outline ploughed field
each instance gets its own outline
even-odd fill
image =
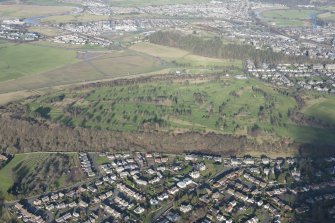
[[[172,76],[172,78],[161,78],[157,80],[139,81],[135,79],[132,83],[113,85],[104,84],[100,86],[80,88],[35,97],[24,101],[21,105],[24,117],[42,122],[57,123],[62,126],[114,131],[130,133],[154,131],[176,133],[194,132],[205,133],[212,132],[217,134],[237,136],[245,136],[259,143],[266,142],[273,143],[283,139],[293,143],[321,145],[335,145],[334,132],[335,114],[331,112],[335,106],[335,100],[333,96],[314,93],[299,93],[283,88],[277,88],[252,79],[242,79],[221,77],[211,78],[196,76],[184,77]]]

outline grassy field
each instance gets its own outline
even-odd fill
[[[55,170],[53,164],[49,162],[53,157],[58,159],[61,155],[54,153],[44,153],[39,153],[16,154],[14,157],[4,168],[0,169],[0,190],[6,194],[9,199],[14,195],[6,192],[14,185],[18,178],[22,178],[24,174],[24,179],[28,178],[32,176],[38,177],[40,173],[39,174],[38,170],[43,170],[47,162],[49,167],[53,172],[55,179],[50,179],[54,177],[50,177],[49,179],[39,179],[40,182],[34,182],[37,184],[49,183],[50,190],[54,186],[53,184],[57,181],[58,187],[62,187],[66,186],[69,182],[61,181],[64,177],[61,173],[56,171],[57,168],[60,171],[64,171],[62,166],[58,166]],[[68,157],[69,163],[68,162],[69,167],[74,167],[79,165],[79,159],[77,153],[68,153],[65,155],[64,153],[63,155]],[[61,165],[61,163],[58,164]]]
[[[322,98],[311,100],[303,110],[303,113],[307,114],[309,116],[317,118],[329,123],[335,124],[335,112],[334,114],[335,108],[335,98],[331,97],[327,97],[329,98]]]
[[[0,17],[11,18],[23,18],[39,16],[44,16],[52,14],[59,14],[69,12],[73,10],[73,7],[63,6],[50,6],[30,5],[19,5],[13,4],[11,5],[1,5],[0,10]]]
[[[264,19],[266,21],[269,23],[274,24],[280,26],[304,26],[309,25],[309,21],[312,15],[316,14],[319,11],[315,10],[301,9],[302,10],[290,9],[279,9],[277,10],[270,10],[262,12],[261,15]]]
[[[30,154],[17,154],[4,168],[0,170],[0,186],[2,192],[7,193],[7,190],[14,184],[15,174],[14,172],[18,165],[24,164],[31,172],[34,168],[34,167],[41,163],[44,159],[45,160],[48,155],[47,154],[39,153],[34,153]]]
[[[335,11],[335,5],[331,5],[333,6],[327,6],[319,7],[322,9],[331,11]]]
[[[180,58],[185,56],[189,54],[187,51],[176,48],[169,47],[165,46],[148,43],[138,43],[140,44],[136,44],[130,47],[130,49],[148,54],[153,56],[160,57],[164,59],[171,59]]]
[[[275,129],[277,133],[281,136],[290,138],[295,140],[295,142],[302,143],[310,143],[314,145],[319,145],[321,146],[325,144],[331,145],[335,144],[334,134],[335,134],[333,130],[329,130],[325,129],[307,126],[299,126],[292,124],[291,124],[284,128],[280,127]]]
[[[93,161],[98,165],[107,164],[105,163],[110,163],[110,160],[105,156],[99,156],[99,154],[95,153],[89,153],[90,157],[92,157]]]
[[[9,93],[15,91],[32,90],[42,88],[46,88],[63,85],[73,84],[83,82],[103,79],[107,79],[132,75],[151,73],[159,72],[162,70],[167,68],[165,63],[157,58],[137,52],[125,50],[126,51],[119,51],[93,50],[87,51],[84,49],[80,49],[66,50],[62,48],[52,48],[48,46],[33,46],[33,49],[51,49],[53,51],[66,53],[59,55],[74,54],[79,50],[78,59],[74,58],[76,62],[72,63],[68,63],[73,59],[71,58],[66,61],[66,57],[65,56],[60,59],[66,64],[43,70],[39,66],[27,65],[25,72],[29,72],[29,74],[19,76],[17,71],[15,70],[16,77],[21,77],[13,80],[14,76],[10,73],[8,71],[1,76],[5,82],[0,82],[0,93]],[[21,63],[32,60],[33,63],[41,56],[38,55],[34,58],[22,58]],[[39,60],[43,61],[46,60],[48,63],[49,54]],[[8,55],[6,58],[12,64],[19,63],[14,61],[10,61]],[[14,68],[21,69],[25,68],[20,65]],[[5,71],[8,65],[1,68]],[[54,63],[58,61],[50,60]],[[44,62],[43,66],[47,65]],[[8,48],[12,50],[13,52],[13,48]],[[30,52],[24,52],[25,54]]]
[[[195,67],[218,67],[235,66],[242,69],[242,62],[238,60],[231,60],[212,58],[200,56],[192,54],[187,51],[176,48],[170,47],[149,43],[140,43],[130,47],[130,49],[148,54],[152,56],[159,57],[168,62],[172,62],[178,66]]]
[[[240,68],[242,68],[242,63],[240,60],[236,60],[232,59],[231,60],[225,59],[221,59],[211,58],[195,55],[189,54],[191,55],[187,55],[177,60],[177,64],[178,63],[182,65],[188,65],[196,67],[219,67],[234,66]]]
[[[108,76],[111,75],[128,75],[146,73],[161,69],[165,66],[162,61],[154,57],[139,53],[135,53],[130,51],[125,51],[115,54],[117,55],[111,54],[107,54],[95,60],[92,60],[91,65],[99,69],[100,71]]]
[[[58,43],[53,42],[45,40],[41,39],[43,40],[41,40],[31,43],[33,45],[46,47],[57,48],[65,49],[82,50],[94,50],[98,49],[102,51],[107,51],[108,49],[101,47],[97,45],[91,46],[93,45],[78,45],[74,44]],[[58,30],[47,29],[46,31],[45,29],[46,35],[52,35],[56,33],[57,31]],[[68,34],[65,30],[64,34]],[[41,31],[43,32],[44,30],[42,29]]]
[[[31,96],[36,94],[30,91],[15,91],[17,92],[12,92],[8,93],[0,94],[0,105],[3,105],[15,100],[17,100]]]
[[[88,81],[121,77],[130,75],[164,73],[174,72],[178,70],[184,70],[185,73],[200,74],[216,73],[226,69],[232,74],[239,73],[242,67],[242,62],[238,60],[229,60],[203,57],[191,54],[189,52],[175,48],[146,43],[140,43],[122,51],[113,51],[105,49],[96,48],[92,48],[84,46],[75,46],[64,44],[54,44],[50,42],[42,41],[36,42],[29,44],[19,44],[0,41],[0,93],[8,93],[16,91],[23,91]],[[50,36],[59,34],[58,30],[43,28],[31,29],[38,31]],[[78,54],[87,56],[81,57]]]
[[[65,32],[59,29],[52,27],[32,26],[34,27],[29,27],[29,31],[33,32],[37,32],[50,37],[51,36],[55,36],[64,34]]]
[[[335,13],[329,12],[328,12],[318,15],[318,18],[323,19],[321,20],[335,21]]]
[[[41,159],[43,159],[44,155],[39,154],[35,154],[28,156],[29,155],[19,154],[12,159],[9,164],[7,164],[4,168],[0,170],[0,185],[1,191],[5,192],[6,193],[8,189],[12,186],[14,182],[13,175],[13,169],[20,163],[24,161],[30,162],[29,161],[33,160],[34,161],[29,164],[31,165],[37,161]]]
[[[16,79],[21,77],[39,74],[65,65],[77,62],[76,56],[76,52],[74,51],[62,49],[58,49],[47,47],[35,46],[27,44],[17,44],[4,42],[0,42],[0,81],[4,81],[12,79]]]

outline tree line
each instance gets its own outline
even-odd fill
[[[148,37],[149,41],[152,43],[173,47],[180,48],[201,56],[218,58],[229,59],[247,60],[248,59],[253,61],[257,65],[264,63],[271,64],[276,64],[285,62],[294,63],[301,63],[310,59],[301,55],[300,57],[294,56],[289,56],[282,53],[278,53],[269,48],[263,49],[257,49],[253,46],[244,44],[236,44],[234,43],[224,44],[220,37],[214,37],[209,39],[205,39],[197,36],[191,35],[185,35],[179,32],[173,31],[159,31],[154,33]]]
[[[0,116],[0,150],[4,152],[16,153],[21,152],[50,151],[118,151],[122,150],[139,151],[176,152],[198,151],[219,153],[227,155],[232,155],[245,150],[248,148],[252,148],[265,151],[270,148],[274,148],[276,146],[265,143],[261,145],[243,136],[236,136],[211,133],[191,132],[181,133],[149,131],[137,132],[132,133],[75,127],[76,128],[58,126],[54,124],[49,124],[31,123],[25,120],[21,120]]]

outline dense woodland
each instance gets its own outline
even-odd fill
[[[212,152],[220,152],[228,154],[232,153],[241,152],[255,145],[244,137],[225,136],[212,133],[188,133],[172,134],[156,132],[149,132],[129,133],[91,129],[77,127],[73,128],[57,126],[42,126],[37,123],[33,124],[26,121],[9,118],[0,118],[0,131],[4,133],[0,137],[0,145],[2,149],[13,147],[17,149],[11,152],[46,151],[115,151],[125,149],[135,150],[168,151],[172,152],[198,150]]]
[[[195,54],[207,57],[221,58],[228,59],[235,59],[244,60],[249,59],[253,61],[256,65],[264,63],[273,64],[281,63],[285,62],[296,63],[300,63],[310,59],[306,57],[287,56],[281,53],[277,53],[272,51],[272,49],[257,49],[251,45],[233,44],[232,43],[226,44],[219,37],[215,37],[210,39],[206,39],[193,35],[185,35],[178,32],[170,31],[159,31],[149,36],[149,41],[152,43],[159,44],[172,47],[180,48],[191,52]]]

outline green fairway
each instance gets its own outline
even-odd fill
[[[275,10],[270,10],[262,12],[261,15],[264,19],[266,21],[269,23],[280,26],[304,26],[309,25],[309,20],[310,20],[312,16],[318,12],[317,10],[301,9],[279,9]]]
[[[76,52],[71,50],[59,49],[47,47],[44,47],[26,44],[16,44],[12,43],[0,42],[0,81],[15,79],[25,76],[35,75],[41,73],[64,66],[64,65],[74,63],[78,61],[76,58]]]
[[[46,96],[29,103],[32,114],[40,107],[51,107],[48,116],[55,121],[59,121],[67,125],[125,131],[135,131],[151,125],[156,125],[163,129],[176,128],[181,128],[199,130],[210,130],[225,133],[247,134],[248,129],[261,120],[266,123],[274,122],[283,123],[288,122],[287,110],[295,106],[294,99],[277,94],[273,89],[253,80],[247,80],[228,79],[214,82],[193,83],[187,84],[178,82],[171,84],[160,82],[152,84],[144,84],[124,86],[118,86],[111,88],[99,88],[86,94],[85,98],[77,100],[78,95],[67,94],[63,100],[54,104],[45,103],[49,98],[58,96]],[[64,110],[69,102],[74,100],[78,101],[71,106],[81,114],[74,116]],[[260,107],[262,113],[260,118]],[[59,112],[54,113],[55,109]]]
[[[45,95],[27,103],[29,110],[29,115],[46,117],[52,121],[69,126],[101,129],[130,132],[152,129],[163,131],[182,131],[213,132],[224,134],[242,135],[262,140],[274,140],[283,137],[299,143],[320,143],[335,144],[335,138],[330,136],[335,132],[314,126],[304,126],[298,125],[291,120],[290,113],[297,105],[293,97],[289,95],[280,93],[275,89],[260,82],[252,79],[240,80],[233,78],[225,78],[218,80],[195,80],[167,82],[163,81],[133,84],[123,86],[101,87],[82,92],[64,92],[65,97],[59,98],[58,94]],[[302,112],[329,122],[335,122],[333,111],[335,107],[334,98],[321,101],[306,101],[313,104],[306,108]],[[106,161],[97,159],[99,163]]]

